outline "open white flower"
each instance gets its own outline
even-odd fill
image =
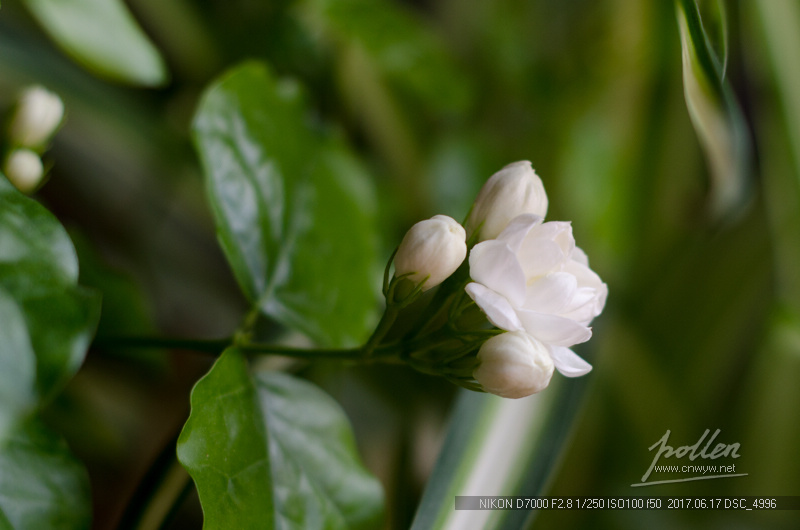
[[[467,237],[471,237],[475,231],[479,231],[479,240],[493,239],[501,233],[512,219],[521,214],[529,213],[545,217],[548,207],[548,200],[542,181],[532,168],[531,161],[518,161],[507,165],[490,177],[479,192],[465,224]]]
[[[443,215],[437,215],[429,219],[421,221],[412,226],[404,237],[394,258],[395,272],[397,276],[409,274],[408,278],[416,284],[424,282],[420,290],[425,291],[439,284],[451,275],[463,262],[467,253],[465,229],[451,217]]]
[[[523,331],[515,331],[497,335],[487,340],[481,347],[477,356],[479,363],[473,375],[485,391],[506,398],[521,398],[541,391],[549,385],[554,369],[554,364],[547,347]]]
[[[544,222],[540,215],[524,214],[513,219],[496,239],[482,242],[473,248],[469,256],[470,275],[474,282],[467,285],[466,290],[496,327],[509,331],[524,331],[547,346],[557,369],[565,376],[580,376],[591,370],[591,365],[570,350],[570,346],[587,341],[592,335],[588,324],[603,310],[608,289],[596,273],[589,268],[587,256],[576,246],[569,222]]]

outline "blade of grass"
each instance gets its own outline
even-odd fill
[[[680,0],[675,3],[681,39],[685,98],[691,119],[707,158],[711,177],[710,196],[710,205],[713,216],[721,217],[734,212],[747,198],[748,177],[751,151],[749,133],[743,116],[729,83],[724,80],[724,70],[714,52],[704,29],[696,0]]]
[[[458,511],[454,509],[456,496],[536,495],[542,492],[558,463],[586,384],[584,380],[556,381],[544,393],[517,400],[509,400],[490,395],[463,392],[452,415],[450,429],[414,520],[412,530],[433,529],[521,528],[530,514],[526,512],[496,511]]]

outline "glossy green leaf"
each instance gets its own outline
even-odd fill
[[[30,421],[16,429],[0,447],[0,529],[37,529],[42,528],[89,529],[91,521],[91,504],[89,478],[81,463],[74,458],[62,438],[42,425],[38,420]]]
[[[361,167],[339,139],[324,134],[312,123],[297,84],[277,80],[262,64],[248,63],[231,71],[209,89],[204,96],[194,122],[194,137],[205,171],[207,192],[217,224],[218,237],[237,279],[248,299],[266,314],[326,345],[348,345],[362,342],[375,316],[375,249],[372,193]]]
[[[744,202],[747,191],[751,151],[750,138],[743,115],[730,86],[723,78],[723,68],[714,52],[704,29],[695,0],[676,0],[676,7],[682,45],[683,73],[685,98],[691,119],[707,158],[711,177],[711,205],[716,215],[730,213]]]
[[[24,0],[26,5],[34,16],[59,46],[75,60],[90,70],[114,80],[137,85],[152,86],[163,84],[167,78],[167,70],[162,58],[121,0]]]
[[[33,407],[20,407],[20,403],[45,401],[57,393],[80,367],[99,318],[99,295],[77,286],[78,266],[74,249],[66,232],[54,216],[37,202],[19,193],[4,177],[0,176],[0,287],[3,295],[0,307],[7,318],[3,319],[4,333],[9,339],[4,345],[1,362],[11,364],[20,376],[8,389],[16,398],[0,401],[0,439],[2,439],[2,425],[10,425],[14,419]],[[32,362],[35,366],[34,372],[27,368]],[[35,380],[28,376],[35,373]]]
[[[178,442],[178,458],[195,481],[203,509],[206,529],[227,528],[254,529],[373,528],[380,515],[383,500],[380,485],[364,468],[358,458],[353,436],[345,415],[334,400],[312,384],[282,373],[264,372],[250,375],[243,353],[229,348],[194,389],[191,398],[192,411]]]

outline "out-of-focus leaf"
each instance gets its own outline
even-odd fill
[[[47,400],[65,384],[79,368],[99,318],[99,296],[95,293],[77,286],[78,271],[75,253],[69,238],[61,225],[42,205],[18,192],[4,177],[0,176],[0,286],[4,294],[3,310],[9,318],[3,322],[9,339],[4,346],[4,362],[14,359],[15,370],[21,370],[20,377],[11,388],[19,389],[13,393],[19,397],[31,394],[40,400]],[[31,380],[23,374],[27,363],[35,363],[35,387],[30,386]],[[0,416],[12,421],[9,410],[21,411],[12,400]],[[25,339],[19,337],[20,332],[26,334]],[[27,385],[23,391],[19,385]]]
[[[785,307],[774,311],[768,330],[767,339],[756,356],[739,395],[747,438],[742,441],[742,447],[760,448],[754,452],[749,466],[759,471],[753,474],[751,487],[766,492],[793,491],[800,471],[800,463],[795,457],[797,445],[800,441],[800,424],[787,418],[787,407],[793,407],[800,402],[800,387],[796,384],[800,373],[800,316]]]
[[[800,5],[790,0],[763,0],[746,4],[753,16],[745,19],[756,21],[761,27],[759,42],[763,42],[763,50],[756,59],[769,66],[770,80],[774,85],[777,98],[765,98],[761,105],[761,119],[756,125],[761,139],[760,160],[772,235],[778,283],[777,293],[783,303],[791,307],[796,311],[800,311],[800,277],[797,273],[797,265],[800,261],[800,147]]]
[[[80,368],[89,345],[93,337],[100,314],[100,296],[94,291],[79,287],[71,287],[44,297],[26,298],[22,301],[31,340],[37,361],[37,385],[39,394],[43,400],[47,400],[62,389],[65,384]]]
[[[691,119],[707,157],[711,178],[711,205],[713,213],[719,216],[730,212],[743,203],[746,197],[751,150],[749,134],[740,108],[730,86],[723,78],[723,69],[712,49],[703,27],[695,0],[676,0],[676,8],[681,38],[685,98]]]
[[[726,5],[724,0],[697,0],[697,3],[704,29],[706,34],[708,46],[719,60],[720,66],[719,74],[722,80],[726,77],[727,65],[729,53],[729,31],[727,18],[728,16]]]
[[[448,54],[441,41],[413,15],[396,2],[368,0],[309,0],[303,7],[307,19],[329,37],[332,42],[358,45],[363,49],[381,73],[397,86],[405,90],[435,110],[444,109],[459,112],[465,110],[471,99],[471,83]]]
[[[207,192],[217,224],[218,237],[240,285],[248,299],[264,313],[326,345],[350,345],[362,341],[373,321],[375,302],[374,274],[376,253],[373,220],[372,191],[358,162],[338,138],[325,135],[312,125],[297,85],[276,80],[262,64],[248,63],[228,73],[205,93],[194,122],[194,137],[205,171]]]
[[[800,180],[800,65],[800,33],[800,6],[790,0],[761,0],[752,3],[760,18],[768,56],[772,67],[772,71],[785,114],[795,163],[797,167],[797,176]]]
[[[0,438],[12,428],[13,424],[31,408],[35,398],[34,388],[36,375],[35,358],[22,311],[6,291],[0,288],[0,357]]]
[[[89,529],[91,520],[91,506],[89,478],[81,463],[72,456],[66,444],[59,435],[49,430],[36,419],[17,427],[0,446],[0,529],[31,529],[40,528]]]
[[[58,45],[74,59],[88,69],[113,80],[137,85],[154,86],[164,83],[168,77],[166,67],[159,53],[139,26],[121,0],[24,0],[27,7]]]
[[[204,511],[204,528],[279,529],[294,528],[374,528],[382,508],[381,485],[364,468],[357,455],[354,439],[345,415],[333,399],[312,384],[282,373],[262,372],[251,376],[242,352],[229,348],[194,389],[191,398],[192,412],[178,441],[178,458],[195,481]]]
[[[435,468],[428,482],[411,530],[523,528],[530,513],[526,512],[453,510],[455,496],[505,496],[516,495],[533,496],[542,495],[550,474],[556,469],[560,454],[564,447],[573,417],[578,410],[585,383],[579,379],[566,382],[554,381],[544,393],[517,400],[504,399],[492,395],[463,391],[454,411],[449,431]]]
[[[66,232],[54,216],[37,202],[22,195],[3,176],[0,181],[0,282],[15,298],[36,296],[50,293],[77,282],[78,276],[78,264],[72,244]]]

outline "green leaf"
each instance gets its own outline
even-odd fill
[[[91,508],[89,478],[81,463],[74,458],[62,438],[35,419],[17,428],[0,447],[0,529],[62,528],[67,529],[89,528],[91,521]]]
[[[584,380],[552,381],[550,388],[540,394],[517,400],[504,399],[492,395],[463,391],[452,415],[449,431],[432,474],[429,479],[411,530],[519,528],[525,527],[525,520],[533,514],[526,511],[469,511],[453,510],[455,496],[543,496],[549,479],[556,469],[574,418],[577,413],[586,384]]]
[[[195,481],[204,513],[204,528],[279,529],[294,528],[373,528],[383,508],[380,484],[367,472],[359,461],[353,436],[344,413],[333,399],[312,384],[282,373],[264,372],[251,376],[244,355],[236,349],[228,349],[220,358],[208,374],[196,384],[191,396],[192,412],[178,440],[178,458]]]
[[[55,394],[59,392],[80,367],[93,337],[100,314],[100,296],[94,291],[79,287],[72,287],[43,297],[25,298],[22,302],[31,339],[37,360],[37,385],[39,394],[43,400],[48,400]]]
[[[32,407],[35,400],[34,390],[36,375],[35,358],[22,311],[10,295],[0,287],[0,344],[0,438],[13,427],[18,418],[24,416]]]
[[[4,177],[0,177],[0,300],[0,310],[3,314],[3,337],[8,337],[3,346],[1,363],[10,365],[9,371],[3,370],[5,378],[16,372],[18,376],[7,388],[10,395],[0,402],[0,441],[8,426],[32,410],[37,402],[49,400],[74,374],[81,364],[99,318],[100,296],[94,292],[77,286],[78,265],[74,249],[66,232],[54,216],[37,202],[19,193]],[[35,371],[30,370],[30,364],[35,364]]]
[[[219,239],[237,279],[247,298],[265,314],[325,345],[340,346],[361,343],[374,319],[376,251],[374,242],[373,201],[369,182],[356,160],[339,139],[326,135],[311,122],[297,84],[276,80],[262,64],[248,63],[231,71],[206,91],[194,121],[195,143],[203,163],[208,196],[215,217]]]
[[[76,283],[78,278],[78,264],[72,244],[66,232],[54,216],[38,203],[18,192],[3,176],[0,180],[0,283],[16,298],[42,295]]]
[[[711,205],[716,216],[735,211],[746,200],[751,151],[750,138],[742,112],[730,86],[724,79],[723,68],[715,54],[703,26],[695,0],[676,0],[676,8],[682,44],[683,72],[685,98],[691,119],[707,158],[711,176]]]
[[[162,58],[121,0],[25,0],[28,9],[61,48],[74,59],[88,69],[113,80],[136,85],[153,86],[163,84],[167,79],[167,70]]]

